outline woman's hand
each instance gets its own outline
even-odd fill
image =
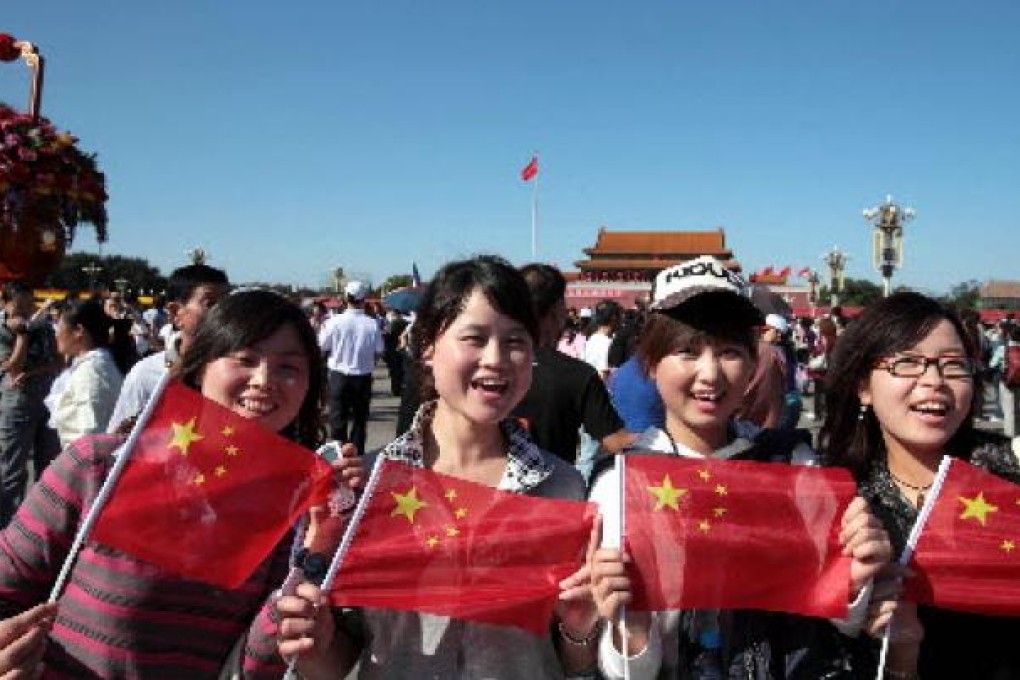
[[[331,494],[328,504],[310,508],[309,519],[304,539],[304,546],[313,552],[331,555],[339,545],[350,516],[350,508],[342,508],[338,502],[342,492],[336,491]],[[363,489],[365,482],[365,471],[363,459],[357,455],[357,448],[348,442],[341,447],[341,457],[332,462],[335,484],[345,486],[351,490]]]
[[[53,603],[38,605],[20,614],[0,621],[0,676],[7,678],[37,677],[37,668],[41,662],[47,646],[47,637],[57,614],[58,604]]]
[[[892,556],[892,549],[888,535],[878,519],[871,513],[867,503],[862,497],[855,497],[844,513],[839,539],[843,549],[843,554],[852,558],[850,573],[850,602],[854,601],[864,586],[877,575],[879,571],[889,563]]]
[[[599,614],[593,601],[591,575],[591,560],[601,540],[601,517],[596,517],[592,527],[589,543],[584,556],[584,561],[580,568],[561,582],[559,598],[556,610],[560,622],[573,639],[589,638],[594,631],[599,619]]]
[[[335,633],[333,618],[328,600],[318,587],[311,583],[305,582],[298,585],[294,595],[283,595],[275,603],[276,613],[279,619],[278,630],[278,648],[281,655],[286,659],[297,656],[299,668],[328,667],[331,657],[330,650]]]

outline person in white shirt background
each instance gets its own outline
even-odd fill
[[[104,431],[110,418],[125,374],[137,357],[126,326],[114,324],[98,301],[74,302],[62,312],[56,331],[57,351],[71,363],[55,381],[45,401],[51,415],[49,424],[58,433],[62,447],[86,434]]]

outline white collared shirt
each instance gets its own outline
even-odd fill
[[[62,447],[87,434],[103,432],[109,421],[124,378],[108,350],[99,348],[87,352],[73,360],[71,366],[58,377],[45,401],[50,410],[49,426],[57,431]]]
[[[326,320],[318,336],[320,349],[328,354],[327,367],[331,370],[347,375],[369,375],[374,371],[376,356],[383,353],[384,347],[382,334],[376,321],[365,314],[362,309],[350,307],[340,314]]]

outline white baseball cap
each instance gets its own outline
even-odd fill
[[[730,312],[741,315],[742,319],[755,326],[762,324],[762,314],[746,294],[746,284],[739,274],[727,268],[719,259],[705,255],[664,269],[656,276],[653,301],[650,309],[668,313],[673,316],[682,315],[688,310],[696,315],[707,313]],[[691,307],[694,300],[698,302],[696,310]]]
[[[364,282],[353,280],[347,283],[345,287],[345,295],[355,300],[361,301],[368,295],[369,289],[367,285]]]

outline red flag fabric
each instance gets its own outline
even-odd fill
[[[964,461],[953,459],[927,522],[922,531],[910,565],[916,575],[905,582],[904,597],[909,600],[942,608],[983,614],[1016,616],[1020,614],[1020,488]]]
[[[779,275],[786,277],[790,275],[792,271],[792,267],[791,266],[787,266],[780,270]]]
[[[765,276],[770,276],[774,275],[774,267],[771,265],[762,270],[762,274]]]
[[[426,612],[479,622],[520,627],[540,635],[547,633],[559,591],[558,582],[581,567],[594,518],[595,506],[583,502],[532,497],[491,488],[394,461],[383,460],[376,485],[350,547],[341,564],[330,596],[333,604]]]
[[[269,555],[301,513],[314,503],[323,502],[332,482],[331,467],[312,452],[236,414],[178,382],[170,382],[162,395],[93,530],[92,539],[180,575],[228,589],[239,587]]]
[[[811,267],[805,267],[798,270],[797,275],[800,278],[805,278],[811,274]]]
[[[628,455],[625,464],[625,542],[634,565],[633,609],[643,611],[675,609],[751,609],[779,611],[842,619],[848,612],[850,558],[842,556],[838,539],[842,515],[855,493],[855,485],[847,470],[782,464],[701,459],[656,455]]]
[[[538,175],[539,167],[538,156],[533,156],[530,161],[521,171],[521,177],[523,181],[529,181]]]

